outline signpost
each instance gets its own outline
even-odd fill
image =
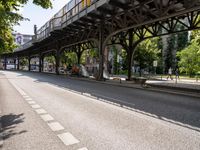
[[[154,61],[153,62],[154,72],[156,75],[156,68],[158,64],[157,60],[156,60]]]

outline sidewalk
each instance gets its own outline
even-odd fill
[[[109,85],[125,87],[129,88],[144,89],[154,91],[158,91],[165,92],[174,93],[193,96],[200,97],[200,81],[198,82],[190,80],[179,80],[178,79],[177,84],[175,80],[165,80],[167,79],[159,80],[151,80],[151,79],[146,81],[146,85],[144,86],[143,86],[140,84],[135,84],[134,81],[126,81],[125,78],[122,78],[118,80],[114,80],[96,81],[96,80],[91,78],[75,77],[67,77],[72,79],[85,81],[96,82],[103,84],[109,84]]]

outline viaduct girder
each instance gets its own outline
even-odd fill
[[[78,10],[77,14],[73,16],[68,16],[76,7],[76,5],[72,10],[52,19],[39,29],[37,35],[34,36],[32,43],[24,46],[19,50],[9,55],[22,56],[36,54],[41,54],[54,48],[57,52],[57,59],[62,50],[69,51],[72,49],[76,52],[80,51],[80,45],[87,45],[84,43],[89,43],[89,48],[94,47],[98,47],[99,49],[100,64],[99,66],[100,78],[102,78],[103,66],[104,59],[103,54],[105,47],[109,44],[121,44],[126,50],[130,57],[130,61],[131,61],[136,45],[143,40],[147,38],[165,35],[199,28],[199,19],[198,17],[200,9],[200,0],[129,0],[94,0],[93,3],[82,10]],[[137,41],[133,37],[134,35],[138,37]],[[183,26],[183,28],[178,28],[179,24]],[[188,23],[184,22],[186,19]],[[129,43],[127,46],[127,39]],[[131,63],[129,62],[129,68]]]

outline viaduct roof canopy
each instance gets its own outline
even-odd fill
[[[39,51],[43,48],[50,43],[60,42],[62,44],[69,45],[77,42],[86,40],[92,38],[99,39],[99,34],[100,26],[103,25],[105,29],[104,32],[105,32],[104,36],[114,35],[115,34],[122,31],[128,30],[128,29],[142,26],[150,24],[157,21],[161,21],[170,18],[183,15],[188,12],[192,12],[200,10],[200,0],[82,0],[70,8],[70,4],[67,4],[44,25],[38,30],[29,42],[18,48],[13,52],[16,54],[25,53],[35,51]]]

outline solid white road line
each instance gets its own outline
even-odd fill
[[[51,115],[47,114],[43,115],[40,115],[41,118],[46,122],[54,120],[54,119]]]
[[[34,109],[41,108],[40,105],[36,104],[30,106]]]
[[[56,122],[51,122],[53,123],[48,123],[48,126],[52,129],[50,130],[57,131],[64,130],[64,128],[60,123]]]
[[[75,144],[81,142],[75,138],[71,133],[67,132],[68,133],[64,133],[57,135],[66,146],[67,144],[67,146]]]
[[[35,111],[39,114],[46,114],[47,113],[46,110],[42,109],[35,109]]]

